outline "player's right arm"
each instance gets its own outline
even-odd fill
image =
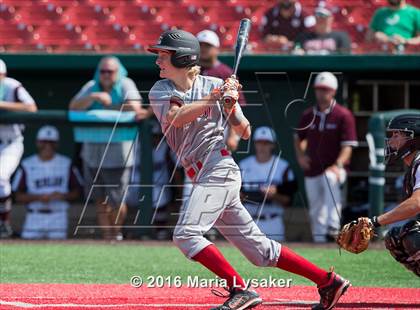
[[[183,127],[185,125],[192,122],[202,115],[207,109],[211,108],[211,106],[215,105],[220,96],[216,91],[200,100],[188,105],[183,105],[178,101],[171,101],[169,110],[166,114],[166,118],[169,123],[173,126],[177,128]]]
[[[307,139],[301,139],[298,135],[294,135],[294,146],[297,160],[300,166],[303,170],[309,170],[310,168],[310,158],[306,155],[307,143]]]
[[[88,81],[74,97],[71,101],[69,107],[70,110],[87,110],[92,104],[95,101],[99,102],[106,106],[111,106],[112,102],[111,96],[105,92],[92,92],[92,88],[94,87],[95,81]]]
[[[45,202],[49,202],[51,200],[49,194],[31,194],[24,192],[16,192],[15,195],[16,200],[18,203],[22,203],[26,204],[37,201]]]
[[[386,225],[394,223],[399,221],[408,219],[420,214],[420,190],[416,190],[410,197],[401,203],[395,208],[388,212],[381,215],[377,217],[377,220],[380,225]]]
[[[17,169],[17,170],[13,180],[12,189],[13,187],[14,196],[17,202],[20,203],[26,204],[37,201],[46,202],[50,201],[50,195],[46,194],[32,194],[27,192],[26,175],[25,168],[22,166]]]
[[[14,112],[36,112],[37,108],[36,104],[34,100],[27,90],[19,83],[16,87],[14,91],[16,100],[10,101],[0,101],[0,110],[4,110]]]
[[[70,110],[86,110],[91,106],[94,101],[96,101],[100,102],[106,106],[111,105],[111,98],[108,93],[102,92],[93,92],[84,96],[79,98],[75,97],[70,103],[70,107],[69,105]]]

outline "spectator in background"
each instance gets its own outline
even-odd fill
[[[313,31],[309,32],[303,32],[296,37],[295,47],[293,52],[296,54],[320,54],[324,55],[338,53],[350,53],[351,49],[351,42],[347,33],[342,31],[334,31],[332,27],[334,18],[331,10],[326,7],[319,7],[315,10],[316,24]]]
[[[285,232],[283,219],[284,207],[289,206],[292,202],[294,194],[297,188],[297,184],[293,172],[290,168],[288,162],[273,154],[275,147],[276,136],[272,128],[264,126],[256,129],[253,137],[256,154],[243,159],[239,164],[242,175],[242,184],[241,195],[244,199],[244,205],[263,233],[273,240],[283,241],[285,237]]]
[[[69,207],[69,201],[77,200],[80,196],[81,180],[80,175],[75,167],[71,165],[71,160],[67,157],[56,153],[59,141],[59,132],[54,126],[44,126],[37,132],[36,144],[38,153],[24,159],[14,178],[14,189],[17,202],[25,204],[27,211],[25,222],[23,227],[22,238],[27,239],[66,239],[68,224],[67,211]]]
[[[405,0],[388,0],[389,6],[380,8],[376,11],[371,21],[369,30],[367,36],[368,41],[375,41],[382,44],[390,44],[394,49],[406,45],[420,45],[420,10],[417,8],[407,4]]]
[[[9,217],[11,209],[11,187],[10,180],[12,175],[18,166],[24,150],[22,130],[24,129],[23,125],[17,124],[8,124],[6,125],[0,125],[0,214],[0,238],[7,238],[11,236],[13,232],[10,223]],[[4,111],[19,112],[36,112],[37,108],[34,100],[20,82],[12,78],[6,76],[7,70],[6,64],[0,58],[0,113]]]
[[[299,33],[304,32],[315,25],[315,18],[311,16],[304,10],[302,5],[296,0],[278,0],[278,4],[266,12],[262,22],[263,27],[262,30],[262,36],[265,42],[272,45],[277,46],[285,50],[291,49],[294,45],[295,38]]]
[[[214,32],[210,30],[203,30],[197,34],[197,38],[200,44],[200,60],[201,74],[205,76],[210,76],[217,77],[223,80],[225,80],[231,76],[233,69],[227,65],[219,61],[218,57],[219,53],[220,41],[218,35]],[[226,144],[229,150],[234,151],[237,149],[239,141],[239,137],[231,130],[229,126],[226,126],[225,134]],[[245,98],[243,94],[244,93],[240,93],[239,102],[242,106],[246,104]]]
[[[104,238],[109,240],[113,239],[118,240],[122,239],[121,227],[126,217],[127,207],[123,199],[124,193],[129,184],[131,168],[135,162],[131,151],[132,141],[109,143],[83,143],[81,154],[86,184],[86,194],[94,187],[90,196],[95,202],[97,209],[97,217],[98,223],[102,228]],[[136,85],[127,75],[127,71],[117,57],[105,56],[99,63],[93,79],[85,84],[72,100],[70,104],[70,110],[112,109],[134,111],[139,114],[144,112],[141,106],[142,99]],[[100,186],[118,184],[118,187]]]
[[[305,110],[301,119],[295,138],[295,150],[298,162],[304,172],[306,192],[308,199],[312,233],[315,242],[333,241],[340,227],[340,219],[342,207],[341,186],[346,180],[346,168],[350,161],[352,153],[352,147],[356,146],[357,142],[354,117],[350,111],[336,102],[335,97],[338,86],[337,78],[331,72],[323,72],[317,75],[314,85],[317,104],[312,108]]]

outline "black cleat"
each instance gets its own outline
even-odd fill
[[[346,291],[351,285],[349,281],[343,278],[336,274],[335,274],[332,269],[329,273],[329,279],[333,278],[330,283],[322,287],[318,287],[318,291],[320,296],[320,303],[312,307],[312,310],[328,310],[333,308],[337,303],[340,298]]]
[[[255,291],[246,289],[247,290],[234,289],[229,290],[229,295],[224,295],[216,290],[212,290],[213,294],[220,297],[229,297],[224,304],[215,308],[210,309],[212,310],[237,310],[250,309],[255,307],[261,304],[262,300],[258,294]]]

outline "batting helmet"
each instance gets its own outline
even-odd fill
[[[156,54],[160,51],[169,51],[173,52],[171,56],[171,61],[172,65],[178,68],[182,68],[195,66],[199,63],[200,47],[199,43],[196,37],[192,34],[188,32],[181,30],[175,29],[177,30],[170,30],[165,32],[161,35],[157,44],[149,47],[148,50],[149,51]]]
[[[405,114],[394,117],[389,123],[387,129],[387,134],[385,154],[386,162],[391,163],[398,159],[404,158],[413,152],[420,149],[420,114]],[[406,141],[396,149],[390,145],[389,141],[394,131],[398,131],[404,133],[407,137]]]

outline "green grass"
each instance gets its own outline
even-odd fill
[[[187,260],[174,246],[148,246],[140,244],[66,244],[44,243],[0,243],[0,283],[129,283],[130,278],[134,275],[138,275],[144,278],[148,276],[180,276],[185,281],[186,277],[198,275],[203,278],[210,279],[214,276],[198,264]],[[316,264],[326,269],[334,265],[338,273],[352,281],[353,285],[360,286],[399,287],[420,287],[419,278],[399,264],[384,250],[370,250],[358,255],[342,252],[341,256],[336,249],[308,248],[294,248],[298,253],[308,258]],[[274,278],[293,279],[293,285],[309,285],[312,283],[305,279],[282,271],[276,268],[259,268],[252,265],[234,248],[227,246],[221,246],[222,251],[244,278],[266,278],[271,274]]]

